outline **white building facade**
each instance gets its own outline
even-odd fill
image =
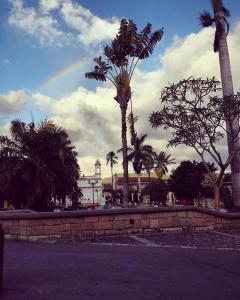
[[[102,193],[103,189],[102,188],[101,167],[101,164],[99,160],[97,158],[97,160],[94,166],[95,166],[95,174],[91,176],[81,175],[80,176],[78,183],[79,188],[80,188],[83,195],[81,199],[81,203],[86,205],[89,206],[100,206],[104,204],[105,200]]]

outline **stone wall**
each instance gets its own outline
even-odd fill
[[[153,231],[182,230],[222,229],[240,228],[240,213],[221,213],[202,208],[188,207],[169,207],[165,208],[143,208],[82,211],[46,213],[40,213],[27,211],[23,212],[19,211],[9,212],[0,212],[0,221],[5,233],[5,238],[10,239],[28,240],[55,239],[82,238],[103,235],[126,234],[141,233]]]

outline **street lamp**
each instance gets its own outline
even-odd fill
[[[94,209],[95,208],[94,203],[94,184],[95,186],[98,182],[99,181],[95,179],[91,180],[89,178],[88,183],[92,185],[93,197],[93,204],[92,209]]]

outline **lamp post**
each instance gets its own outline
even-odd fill
[[[99,201],[98,194],[98,189],[96,189],[97,197],[97,205],[98,203],[98,199]]]
[[[94,184],[95,186],[98,182],[99,181],[95,179],[91,180],[89,178],[88,183],[92,185],[93,197],[93,204],[92,209],[94,209],[95,208],[94,203]]]

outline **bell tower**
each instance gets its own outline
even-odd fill
[[[98,158],[95,164],[95,176],[101,177],[101,164]]]

